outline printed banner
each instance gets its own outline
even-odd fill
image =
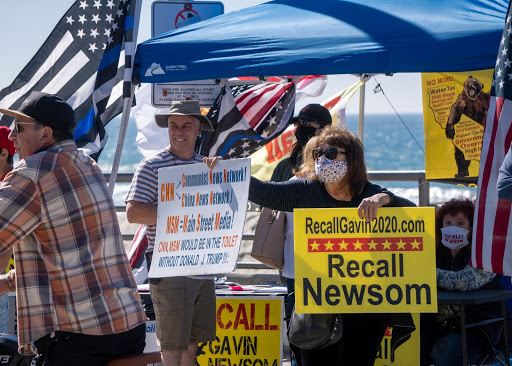
[[[216,340],[206,343],[199,344],[196,361],[197,366],[219,366],[223,365],[240,366],[280,366],[283,355],[282,342],[283,298],[275,296],[239,297],[217,297],[217,317]]]
[[[395,350],[393,366],[403,366],[420,365],[420,314],[411,314],[416,328],[409,339]],[[374,365],[375,366],[387,366],[391,365],[391,344],[393,327],[387,327],[384,337],[380,345]]]
[[[425,138],[425,156],[426,178],[430,180],[444,179],[467,184],[476,182],[478,176],[480,155],[482,147],[483,134],[485,119],[489,104],[489,92],[491,85],[493,70],[452,73],[422,73],[422,82],[423,106]]]
[[[295,140],[295,126],[291,125],[280,135],[268,143],[262,148],[257,151],[250,156],[251,162],[251,175],[261,180],[267,181],[270,180],[273,171],[279,162],[290,156]]]
[[[337,209],[294,209],[296,310],[300,313],[402,313],[437,312],[437,300],[435,258],[435,220],[433,207],[421,208],[380,208],[378,217],[369,223],[358,218],[357,208]]]
[[[155,245],[149,277],[168,277],[188,275],[200,275],[231,272],[235,269],[245,222],[250,176],[250,159],[234,159],[219,162],[213,171],[204,164],[195,164],[159,169],[158,177],[159,191],[157,226]]]

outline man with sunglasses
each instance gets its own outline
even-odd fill
[[[0,254],[14,248],[17,268],[0,277],[0,293],[16,291],[19,351],[23,354],[33,353],[32,342],[37,350],[35,365],[94,365],[103,364],[118,356],[143,352],[145,341],[145,316],[124,247],[114,205],[102,173],[93,159],[77,149],[72,136],[76,126],[72,107],[58,96],[40,92],[32,92],[17,110],[0,109],[0,113],[15,117],[14,128],[9,135],[21,160],[0,185]]]
[[[296,128],[295,133],[296,141],[293,146],[292,151],[289,157],[284,159],[277,165],[272,174],[271,181],[281,182],[289,180],[299,168],[302,163],[302,151],[305,146],[311,137],[319,135],[324,127],[332,124],[332,118],[330,113],[326,108],[319,104],[310,104],[302,108],[297,117],[292,118],[290,122],[295,124]]]

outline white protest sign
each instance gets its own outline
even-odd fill
[[[245,221],[250,179],[250,159],[233,159],[219,162],[212,171],[204,164],[185,165],[158,169],[158,213],[155,245],[149,277],[169,277],[189,275],[201,275],[230,272],[235,270]]]

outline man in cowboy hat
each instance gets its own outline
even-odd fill
[[[198,343],[215,340],[216,316],[215,287],[213,277],[200,277],[170,277],[150,279],[150,290],[156,316],[156,329],[157,341],[164,366],[194,366]],[[213,131],[210,121],[201,114],[199,103],[196,99],[172,102],[169,113],[154,116],[159,127],[168,129],[170,143],[167,147],[151,157],[142,160],[135,173],[126,201],[127,221],[146,225],[148,244],[146,256],[149,268],[155,242],[157,218],[158,176],[158,169],[163,167],[201,163],[204,159],[194,151],[196,141],[202,130]]]
[[[15,248],[16,268],[0,278],[0,293],[16,291],[17,303],[18,339],[21,353],[28,353],[33,350],[31,343],[35,345],[38,354],[36,363],[51,366],[104,364],[117,356],[143,352],[145,341],[145,315],[125,251],[113,202],[100,169],[93,159],[77,149],[72,136],[76,126],[73,108],[58,96],[41,92],[32,92],[17,110],[0,109],[0,112],[14,117],[14,127],[9,136],[21,160],[0,184],[0,254]]]

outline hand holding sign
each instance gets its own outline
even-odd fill
[[[216,156],[214,157],[205,157],[203,158],[203,162],[207,165],[209,169],[214,169],[218,162],[222,161],[224,159],[220,156]]]
[[[360,219],[364,219],[368,222],[370,222],[377,217],[377,210],[378,208],[390,203],[391,199],[389,195],[385,193],[379,193],[367,198],[364,198],[358,207],[358,215]]]

